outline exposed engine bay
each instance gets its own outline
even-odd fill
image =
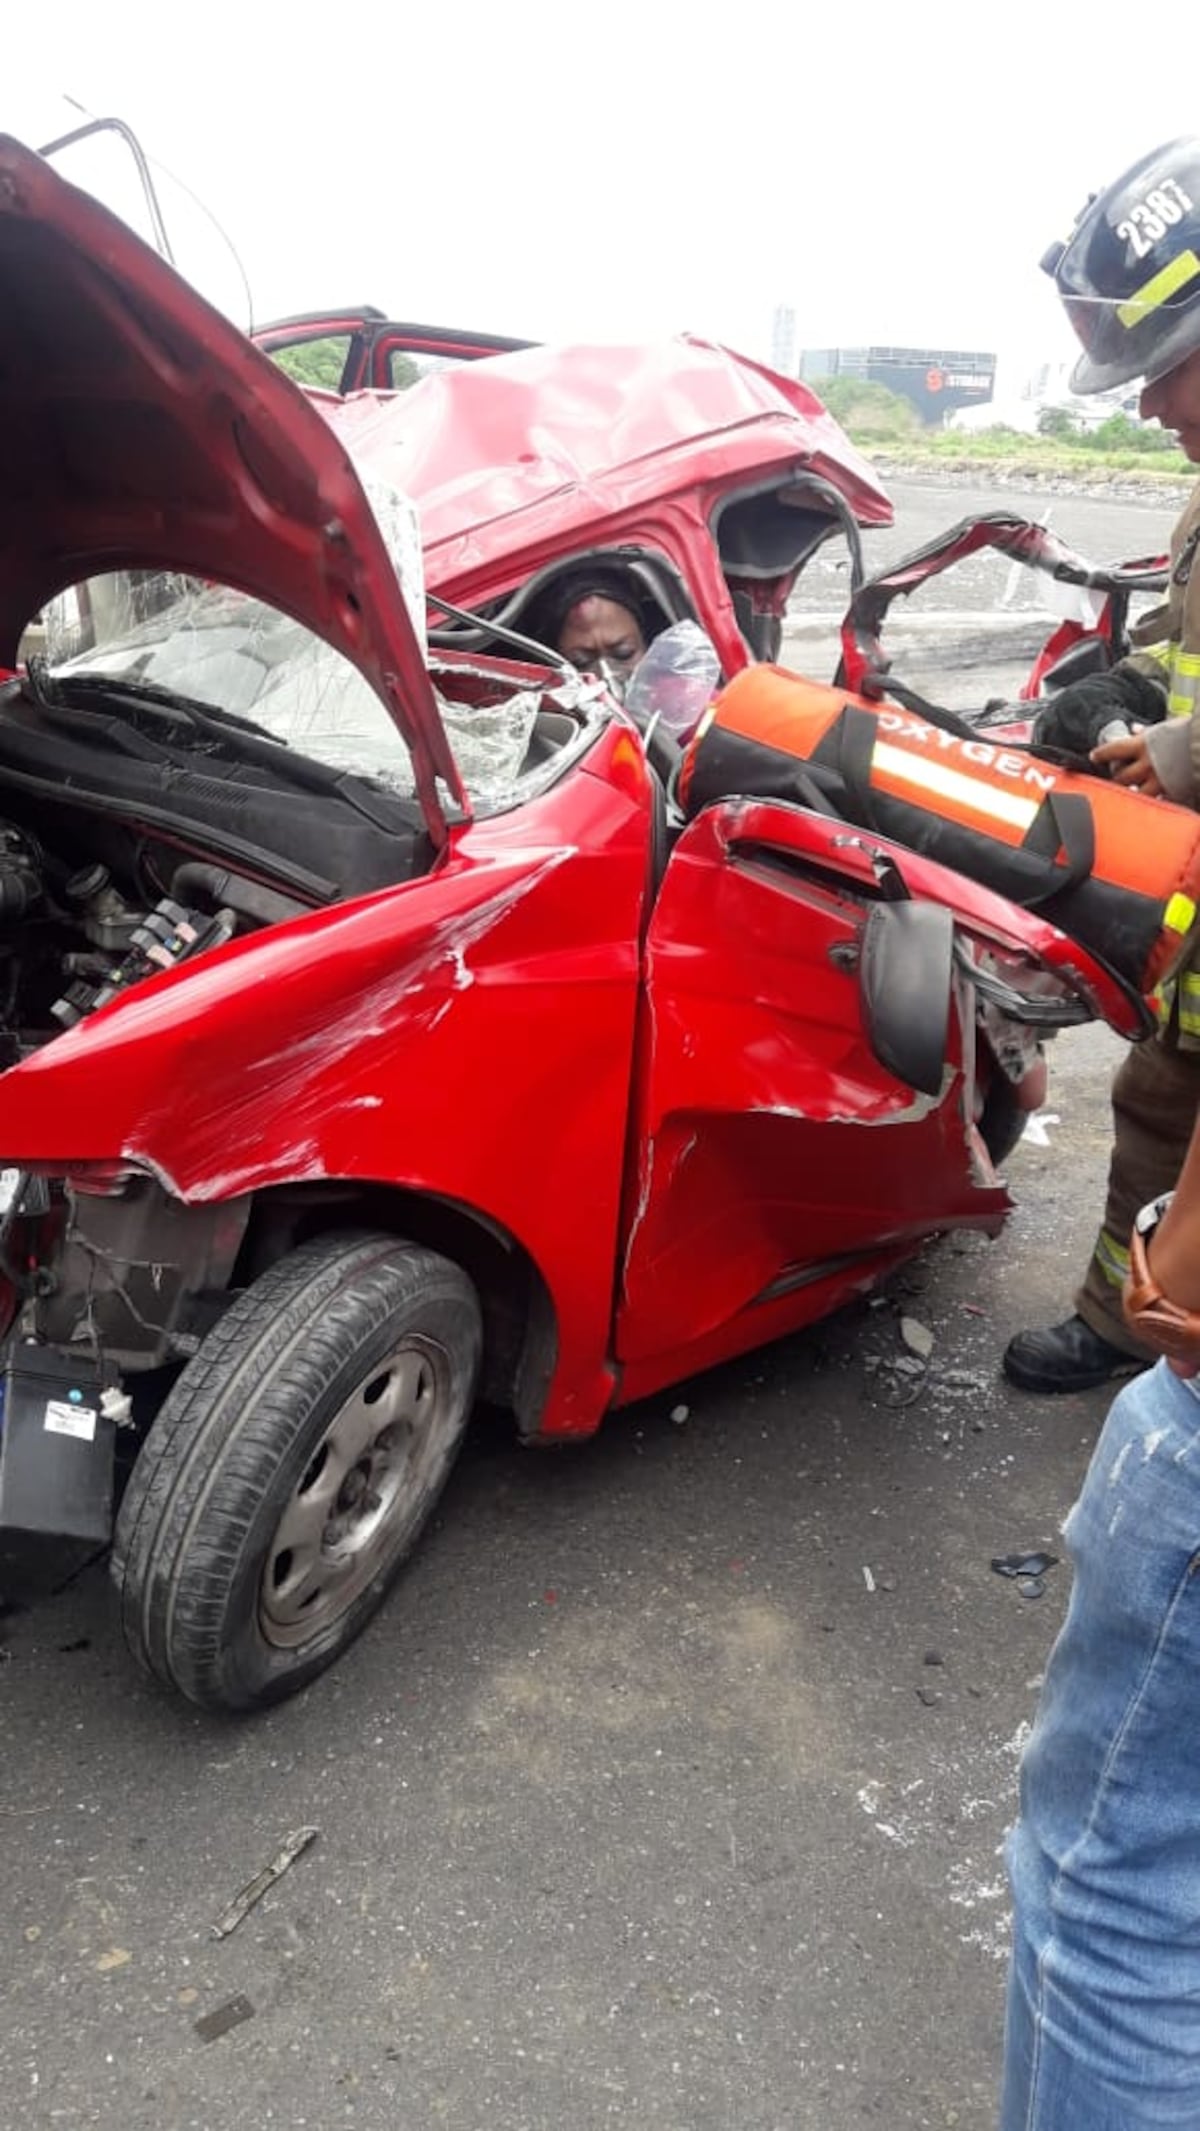
[[[0,690],[0,1065],[6,1068],[137,981],[243,933],[420,872],[431,856],[415,805],[293,752],[238,720],[223,725],[216,714],[78,676],[69,682],[33,677]]]
[[[0,687],[0,1070],[5,1070],[137,982],[242,935],[421,875],[435,856],[416,798],[386,781],[304,753],[256,722],[129,676],[47,669],[35,658],[27,676]],[[453,674],[458,716],[484,734],[498,718],[518,724],[523,792],[543,781],[585,733],[586,720],[541,706],[536,690],[515,699],[484,673],[460,669]]]

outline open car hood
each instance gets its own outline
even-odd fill
[[[421,512],[427,586],[469,604],[510,586],[517,572],[592,543],[635,537],[639,521],[667,507],[685,515],[707,536],[722,498],[802,469],[836,489],[853,517],[862,525],[890,524],[892,504],[870,467],[812,392],[717,344],[686,335],[640,345],[536,347],[430,376],[401,396],[360,393],[343,402],[324,401],[323,412],[352,449],[415,499]]]
[[[122,569],[171,570],[232,586],[293,617],[355,664],[384,702],[411,751],[417,792],[436,841],[446,833],[436,778],[461,802],[459,779],[393,563],[347,451],[302,392],[123,223],[17,141],[0,136],[0,302],[6,335],[0,378],[0,666],[14,666],[23,629],[55,593],[90,576]]]

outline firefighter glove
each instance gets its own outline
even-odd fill
[[[1033,742],[1086,758],[1102,738],[1114,737],[1107,729],[1114,725],[1130,728],[1161,722],[1167,710],[1165,689],[1135,668],[1121,664],[1108,672],[1072,683],[1050,697],[1038,711],[1033,724]]]

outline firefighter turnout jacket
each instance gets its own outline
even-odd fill
[[[1171,569],[1166,600],[1145,616],[1131,633],[1135,649],[1128,662],[1164,688],[1168,711],[1162,725],[1148,729],[1147,741],[1152,762],[1167,795],[1178,803],[1200,808],[1200,566],[1194,566],[1200,539],[1200,483],[1196,485],[1170,539]],[[1160,987],[1154,1001],[1165,1037],[1183,1049],[1200,1051],[1200,934],[1192,933],[1172,980]]]

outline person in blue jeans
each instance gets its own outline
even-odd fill
[[[1164,1357],[1116,1396],[1064,1534],[1075,1569],[1068,1614],[1049,1661],[1034,1727],[1021,1764],[1019,1820],[1007,1843],[1015,1928],[1008,1984],[1001,2131],[1200,2131],[1200,1118],[1176,1188],[1139,1211],[1132,1234],[1123,1308],[1132,1333]]]
[[[1162,1360],[1118,1394],[1065,1530],[1076,1572],[1068,1616],[1049,1663],[1038,1714],[1022,1763],[1020,1816],[1007,1848],[1015,1912],[1004,2055],[1001,2131],[1151,2131],[1200,2126],[1200,1395],[1195,1378],[1182,1379]],[[1187,1268],[1174,1288],[1196,1310],[1193,1352],[1200,1359],[1200,1157],[1192,1155],[1174,1203],[1191,1236]],[[1166,1223],[1153,1256],[1155,1277],[1168,1282]]]

